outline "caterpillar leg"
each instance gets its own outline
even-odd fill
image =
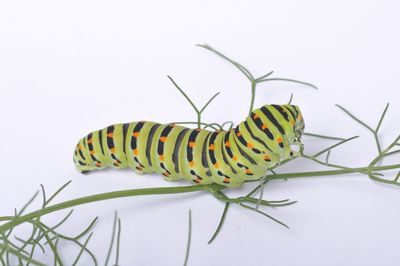
[[[140,162],[138,158],[136,157],[134,157],[134,167],[133,169],[135,173],[141,175],[146,173],[145,168],[145,166],[141,163]]]
[[[91,154],[88,152],[86,148],[87,145],[82,138],[76,146],[74,153],[73,160],[75,164],[75,166],[81,173],[86,174],[93,170],[97,168],[93,163],[92,159],[90,158]]]
[[[304,148],[304,144],[302,143],[297,139],[296,138],[292,144],[290,144],[291,150],[291,151],[290,155],[293,157],[298,157],[303,155]],[[294,147],[296,147],[297,150],[291,149]]]

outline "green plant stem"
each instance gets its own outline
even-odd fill
[[[191,241],[192,229],[192,220],[191,211],[189,208],[189,216],[188,233],[188,237],[186,251],[185,255],[184,266],[187,266],[190,252]]]
[[[292,82],[304,85],[311,87],[315,89],[318,89],[315,85],[305,82],[292,79],[282,78],[267,78],[273,74],[273,71],[268,72],[268,73],[256,78],[253,75],[247,68],[233,60],[228,57],[210,46],[206,44],[197,44],[197,46],[204,48],[212,52],[226,60],[236,67],[240,72],[242,72],[251,83],[251,100],[249,114],[250,116],[252,112],[254,107],[254,102],[256,89],[256,85],[259,83],[270,81],[283,81]]]
[[[167,76],[173,84],[186,99],[190,104],[196,113],[197,117],[197,128],[201,129],[201,116],[203,112],[208,106],[220,93],[221,92],[218,92],[212,96],[204,106],[199,110],[190,98],[178,85],[170,76]]]
[[[200,130],[201,126],[201,113],[197,113],[197,128],[199,128]]]
[[[168,187],[156,188],[136,189],[126,190],[103,193],[75,199],[50,206],[27,214],[22,216],[16,217],[12,220],[0,226],[0,232],[5,232],[20,224],[38,217],[60,210],[76,206],[99,201],[118,198],[126,197],[150,195],[175,194],[209,190],[213,190],[218,191],[225,187],[216,184],[209,185],[184,186],[176,187]],[[306,172],[300,172],[277,174],[268,175],[268,180],[279,179],[297,178],[304,177],[327,176],[346,174],[351,173],[368,172],[398,169],[400,168],[400,164],[391,164],[393,165],[379,166],[373,166],[354,168],[333,170]]]
[[[318,171],[308,172],[302,172],[288,173],[278,174],[268,175],[268,180],[277,179],[294,178],[307,177],[326,176],[337,175],[353,173],[357,173],[371,171],[380,171],[398,169],[400,168],[400,164],[394,164],[392,165],[381,166],[369,167],[364,167],[354,168],[335,170]]]
[[[175,187],[150,188],[142,189],[135,189],[116,191],[98,194],[93,195],[79,198],[67,201],[57,204],[49,206],[45,208],[32,212],[22,216],[16,217],[12,220],[0,226],[0,232],[5,232],[18,225],[22,223],[41,216],[60,210],[76,206],[99,201],[117,198],[136,196],[151,195],[175,194],[200,191],[209,189],[211,185],[217,189],[222,186],[215,184],[210,185],[185,186]]]
[[[17,251],[7,247],[5,245],[1,244],[0,245],[0,250],[6,250],[15,256],[19,258],[24,260],[25,261],[35,265],[41,266],[45,266],[46,264],[40,262],[31,258],[31,257],[26,256],[23,254]]]
[[[107,256],[104,265],[107,266],[108,266],[109,259],[110,259],[113,248],[114,241],[115,237],[116,230],[118,217],[117,214],[117,212],[115,212],[114,215],[114,219],[112,233],[111,239],[109,247],[107,254]]]
[[[309,136],[319,138],[333,140],[337,140],[341,141],[345,140],[345,138],[335,137],[322,135],[313,133],[305,132],[302,134],[305,136]]]
[[[379,162],[380,162],[383,157],[385,157],[385,156],[400,140],[400,134],[383,152],[380,152],[378,156],[371,162],[369,166],[374,166]]]
[[[250,116],[254,108],[254,103],[255,99],[256,89],[257,82],[254,80],[252,80],[251,83],[251,100],[249,114]]]

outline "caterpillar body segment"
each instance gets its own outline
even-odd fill
[[[304,129],[304,122],[298,107],[293,105],[266,105],[255,110],[245,120],[229,131],[211,131],[199,129],[190,129],[185,127],[169,124],[162,124],[145,121],[111,125],[103,129],[92,132],[78,142],[74,152],[74,160],[76,168],[83,173],[108,167],[119,168],[129,167],[139,174],[156,173],[163,175],[166,180],[171,181],[183,178],[195,184],[205,184],[216,183],[229,187],[239,187],[244,181],[258,179],[265,175],[267,170],[288,159],[296,157],[298,153],[292,150],[291,145],[302,146],[300,139]]]

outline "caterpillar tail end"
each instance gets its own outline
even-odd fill
[[[76,146],[74,153],[73,159],[76,169],[83,174],[87,174],[92,171],[96,169],[96,167],[87,155],[81,144],[81,140]]]

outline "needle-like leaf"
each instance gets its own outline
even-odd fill
[[[189,219],[188,226],[188,237],[186,249],[184,264],[182,265],[186,266],[188,262],[190,251],[191,242],[192,226],[192,221],[191,210],[189,210],[189,216],[188,221]]]
[[[222,228],[223,225],[225,221],[226,216],[230,206],[230,203],[228,202],[226,202],[225,205],[223,212],[218,225],[216,230],[211,238],[208,242],[208,244],[210,244],[215,240],[219,233]]]

